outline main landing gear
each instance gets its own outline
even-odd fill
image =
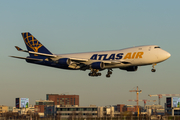
[[[100,76],[101,76],[101,72],[100,74],[98,69],[91,69],[91,73],[90,71],[89,76],[90,76],[94,77],[95,75],[95,77]],[[112,72],[113,70],[112,69],[108,69],[106,76],[107,78],[111,77]]]
[[[97,76],[95,77],[100,76],[101,76],[101,73],[98,73],[99,70],[97,69],[91,69],[91,73],[90,71],[89,76]]]
[[[109,78],[112,73],[113,70],[112,69],[108,69],[108,71],[106,75],[107,78]]]
[[[151,72],[156,72],[155,65],[157,64],[156,63],[152,64],[153,69],[152,67]]]
[[[91,73],[90,71],[89,76],[94,76],[92,77],[97,76],[95,77],[100,76],[101,76],[101,72],[100,74],[98,69],[91,69]],[[113,70],[112,69],[108,69],[106,76],[108,79],[112,73]]]

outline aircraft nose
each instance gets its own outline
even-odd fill
[[[171,55],[168,51],[166,54],[167,58],[168,59]]]
[[[171,55],[170,53],[166,51],[161,49],[158,53],[158,58],[157,56],[158,60],[163,61],[168,59]]]
[[[163,53],[163,57],[165,60],[169,58],[171,55],[169,52],[165,51]]]

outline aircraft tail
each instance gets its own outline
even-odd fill
[[[39,53],[51,54],[52,56],[52,53],[44,46],[32,35],[28,32],[24,32],[26,33],[21,33],[25,43],[28,50],[28,51],[41,52]],[[30,57],[37,57],[38,55],[30,53]]]

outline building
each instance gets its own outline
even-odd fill
[[[62,119],[63,118],[77,117],[86,118],[87,116],[91,117],[89,116],[93,117],[93,118],[98,116],[98,110],[104,110],[102,109],[98,109],[98,107],[93,107],[95,106],[91,107],[92,106],[86,107],[71,106],[67,107],[61,107],[60,105],[57,105],[53,106],[47,106],[45,109],[45,116],[53,116],[60,115]]]
[[[124,111],[131,112],[137,112],[136,109],[138,108],[136,106],[128,105],[127,104],[124,108]]]
[[[164,107],[162,105],[158,105],[154,104],[156,105],[152,104],[154,105],[145,105],[145,109],[162,109]]]
[[[4,105],[1,105],[0,108],[0,114],[5,113],[9,111],[9,107]]]
[[[165,109],[165,114],[172,115],[172,116],[176,115],[180,115],[180,97],[168,97],[166,98]]]
[[[136,112],[136,108],[135,107],[131,105],[119,104],[117,106],[117,111],[121,113],[122,112],[127,112],[125,111],[130,112]]]
[[[19,108],[13,107],[13,108],[12,112],[15,113],[17,113],[21,115],[27,115],[29,113],[34,113],[35,112],[35,108],[32,106],[33,107],[23,108]]]
[[[158,105],[154,104],[156,105],[152,104],[154,105],[145,105],[144,111],[146,111],[149,116],[152,115],[164,115],[164,111],[165,111],[162,105]]]
[[[15,100],[15,104],[16,108],[28,108],[29,106],[29,98],[16,98]]]
[[[114,117],[114,107],[98,107],[94,105],[92,107],[91,105],[89,106],[83,107],[85,106],[78,107],[80,106],[75,106],[61,107],[60,105],[57,105],[53,106],[49,106],[45,107],[45,113],[44,111],[45,117],[51,116],[58,117],[58,116],[62,118],[79,118],[77,119],[84,118],[92,118],[103,117],[107,116],[110,117]]]
[[[79,95],[69,95],[61,94],[63,95],[53,94],[46,94],[46,100],[49,100],[54,101],[54,105],[59,105],[63,107],[68,106],[72,106],[76,105],[79,106]]]
[[[44,110],[46,106],[53,106],[54,105],[54,101],[48,100],[36,100],[35,107],[34,105],[35,111],[36,112],[41,116],[43,117],[44,115]]]
[[[120,112],[124,112],[124,110],[125,104],[118,104],[117,107],[117,111]]]

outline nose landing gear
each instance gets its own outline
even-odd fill
[[[153,69],[152,67],[151,72],[156,72],[155,65],[157,64],[156,63],[152,64]]]

